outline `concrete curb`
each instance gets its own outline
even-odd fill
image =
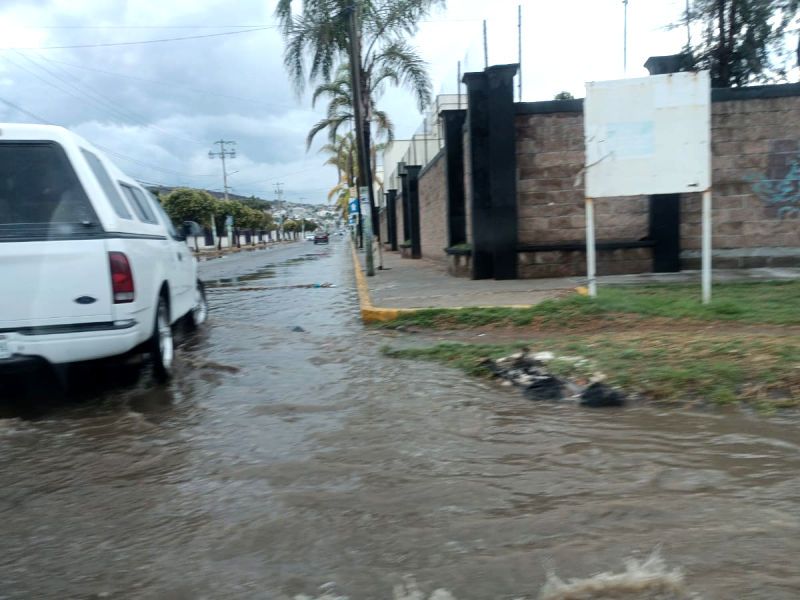
[[[355,249],[355,245],[351,241],[351,249],[357,290],[359,298],[360,310],[361,318],[364,323],[378,323],[391,321],[397,319],[399,315],[414,313],[424,309],[383,308],[373,306],[370,295],[368,285]]]

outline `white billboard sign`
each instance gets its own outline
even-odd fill
[[[710,79],[708,71],[651,76],[640,78],[587,83],[584,110],[584,121],[586,156],[586,196],[592,198],[706,191],[711,186],[710,152]]]

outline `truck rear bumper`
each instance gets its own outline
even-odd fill
[[[125,354],[147,339],[148,335],[135,320],[101,324],[94,323],[77,326],[69,325],[53,327],[30,328],[14,331],[0,330],[0,351],[0,369],[7,366],[12,368],[26,363],[31,359],[43,359],[52,364],[60,364],[99,359]]]

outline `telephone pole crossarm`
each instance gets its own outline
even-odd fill
[[[227,173],[226,158],[236,158],[236,149],[234,148],[228,149],[228,145],[232,147],[236,145],[236,141],[229,141],[221,139],[213,143],[219,146],[220,150],[217,152],[209,151],[208,156],[211,159],[221,158],[223,175],[223,185],[224,197],[227,202],[229,189],[227,178]]]

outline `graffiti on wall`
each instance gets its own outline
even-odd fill
[[[750,183],[753,191],[765,205],[776,210],[778,218],[782,218],[795,214],[800,215],[800,149],[796,140],[775,140],[770,143],[767,165],[767,172],[756,175],[745,176],[745,180]]]

